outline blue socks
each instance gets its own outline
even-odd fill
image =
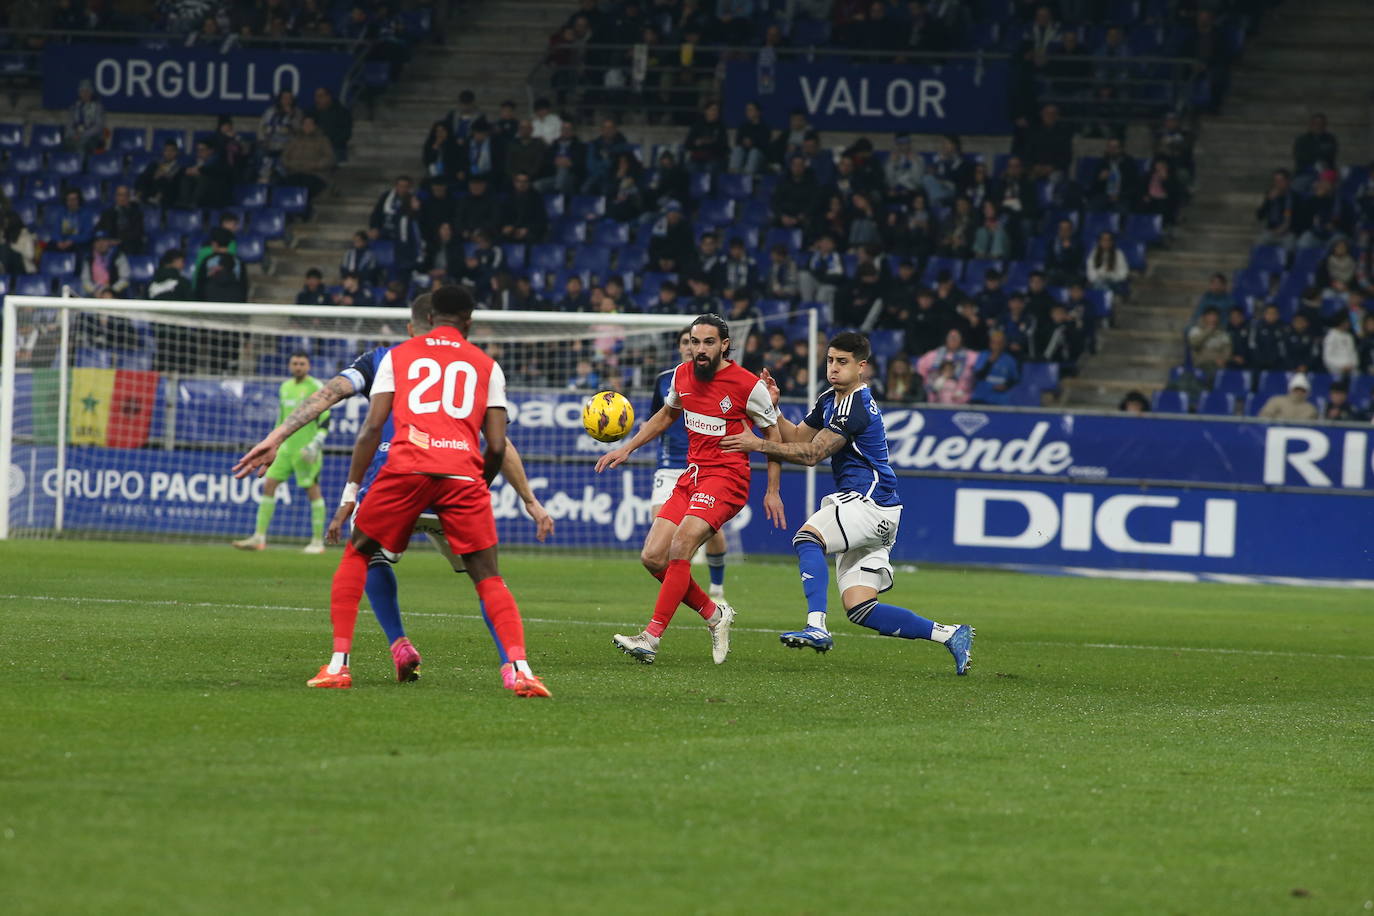
[[[381,562],[368,567],[365,591],[374,613],[387,639],[388,645],[405,636],[399,605],[397,580],[391,564]],[[502,665],[509,661],[501,642],[497,637],[490,618],[487,613],[485,604],[479,604],[484,622],[490,632]]]
[[[506,652],[500,639],[498,638],[491,619],[488,613],[484,602],[479,601],[479,607],[481,611],[483,620],[487,627],[490,633],[497,650],[501,665],[503,666],[509,662]]]
[[[707,563],[709,570],[710,584],[713,586],[722,587],[725,580],[725,573],[726,553],[721,553],[717,554],[707,552],[706,557]]]
[[[398,599],[397,580],[391,564],[384,562],[369,564],[365,585],[365,591],[374,613],[387,638],[388,646],[406,635],[402,624]]]
[[[922,617],[907,609],[891,605],[875,602],[865,614],[856,608],[851,613],[851,619],[863,626],[875,630],[884,635],[908,639],[931,639],[935,622]]]
[[[794,542],[794,548],[799,560],[799,569],[809,614],[819,613],[824,614],[827,609],[828,585],[828,568],[824,551],[820,545],[810,540]]]

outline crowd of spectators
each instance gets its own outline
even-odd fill
[[[1374,256],[1371,244],[1374,222],[1374,164],[1341,167],[1338,140],[1329,130],[1325,116],[1317,112],[1293,142],[1293,165],[1277,169],[1255,212],[1257,237],[1249,265],[1230,278],[1215,273],[1197,305],[1187,333],[1186,364],[1175,372],[1170,386],[1188,397],[1178,408],[1195,401],[1199,411],[1226,414],[1238,408],[1267,417],[1302,419],[1297,414],[1359,420],[1369,418],[1374,382]]]

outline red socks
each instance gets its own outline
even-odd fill
[[[680,603],[685,603],[707,620],[715,613],[716,605],[692,578],[689,560],[672,560],[664,573],[654,575],[662,584],[656,603],[652,619],[645,629],[648,634],[656,637],[660,636],[668,626]]]
[[[516,602],[500,576],[493,576],[474,584],[478,595],[483,603],[496,635],[504,647],[508,660],[513,662],[526,660],[523,624]]]
[[[330,608],[334,639],[334,652],[350,653],[360,601],[365,587],[368,560],[349,543],[346,548],[332,582]]]

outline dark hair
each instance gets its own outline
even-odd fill
[[[1143,394],[1134,390],[1127,393],[1120,403],[1118,409],[1122,411],[1126,410],[1128,405],[1133,403],[1141,406],[1146,411],[1150,411],[1150,402]]]
[[[289,359],[303,358],[309,360],[310,358],[309,353],[303,350],[296,350],[289,354]]]
[[[173,248],[166,251],[162,254],[159,262],[160,266],[167,267],[177,260],[184,258],[184,254],[181,250]]]
[[[828,344],[829,348],[851,353],[857,362],[867,361],[871,353],[869,341],[866,336],[858,332],[846,331],[833,336]]]
[[[684,335],[690,337],[692,325],[688,325],[681,330],[677,336],[677,340],[680,341]]]
[[[433,312],[436,316],[457,317],[470,316],[475,306],[472,296],[464,286],[444,286],[430,294]]]
[[[1212,314],[1220,316],[1219,310],[1215,307],[1207,307],[1202,313],[1203,317],[1208,314]]]
[[[470,90],[464,90],[459,93],[458,99],[460,103],[466,103],[475,102],[475,94]]]
[[[311,268],[306,271],[305,276],[306,279],[315,278],[322,279],[323,277],[321,270],[317,268]]]
[[[728,324],[725,319],[714,313],[705,313],[694,319],[690,326],[694,328],[695,326],[704,325],[715,328],[719,333],[722,340],[729,340],[729,331]],[[728,356],[729,348],[727,345],[723,353]]]
[[[538,110],[542,108],[545,109],[551,109],[552,107],[550,100],[545,97],[540,97],[535,99],[533,105],[533,109]]]

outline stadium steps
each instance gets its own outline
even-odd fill
[[[1374,5],[1358,0],[1313,0],[1300,4],[1291,0],[1276,11],[1234,72],[1231,93],[1220,115],[1202,117],[1195,153],[1199,178],[1194,201],[1186,207],[1166,249],[1151,251],[1147,276],[1135,280],[1132,299],[1117,306],[1114,327],[1101,332],[1100,355],[1084,361],[1080,375],[1063,381],[1061,400],[1067,406],[1114,408],[1129,390],[1151,391],[1163,386],[1170,368],[1180,362],[1187,323],[1211,273],[1230,273],[1246,265],[1256,234],[1254,211],[1275,168],[1290,166],[1293,138],[1305,128],[1308,115],[1317,109],[1327,113],[1348,162],[1361,160],[1371,127],[1364,83],[1352,76],[1367,70],[1367,47],[1353,43],[1348,36],[1374,34]]]

